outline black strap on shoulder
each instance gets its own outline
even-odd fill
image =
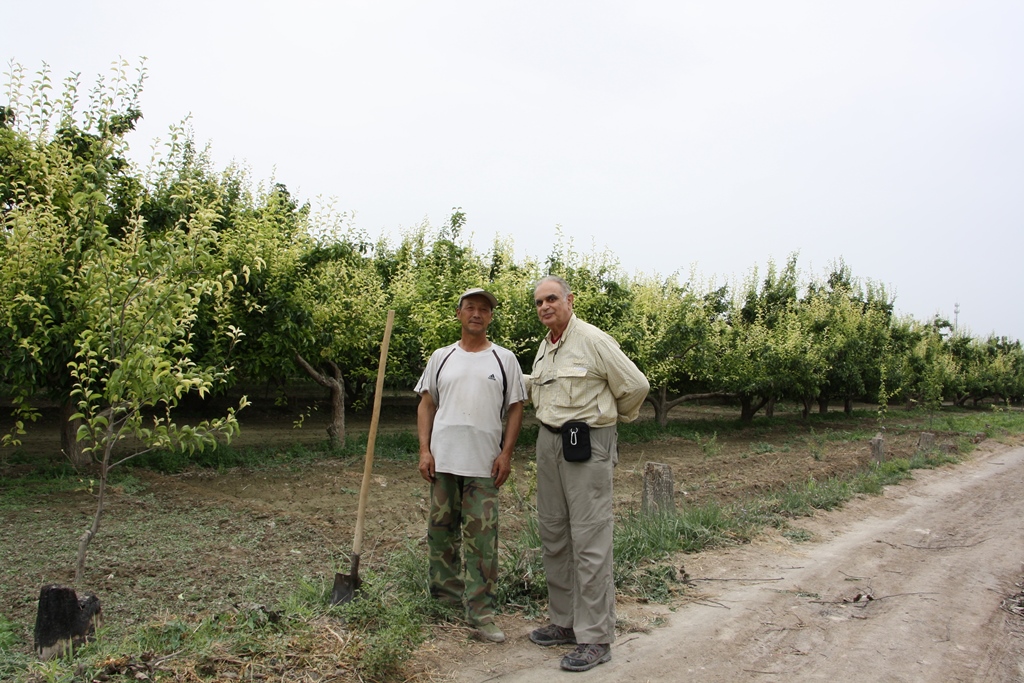
[[[498,364],[502,374],[503,389],[502,396],[502,401],[499,407],[499,422],[501,419],[503,410],[504,410],[507,398],[508,384],[506,371],[495,349],[492,346],[492,352]],[[500,439],[499,448],[503,449],[504,445],[504,432],[503,432]]]
[[[504,408],[504,403],[507,396],[508,388],[508,384],[507,375],[504,367],[499,356],[494,348],[492,346],[492,352],[497,361],[502,374],[503,390],[502,394],[503,398],[502,405]]]
[[[439,366],[435,375],[435,381],[434,385],[438,392],[438,399],[437,404],[434,408],[439,408],[440,399],[439,380],[440,373],[448,359],[453,355],[457,347],[453,347],[451,351],[443,358]]]
[[[440,374],[441,370],[444,366],[448,359],[453,355],[456,350],[456,347],[453,347],[452,349],[442,360],[435,375],[435,385],[436,387]]]
[[[508,390],[508,383],[506,371],[495,349],[492,346],[492,353],[496,360],[501,371],[503,384],[502,397],[502,402],[499,408],[499,414],[504,408]],[[439,383],[440,373],[448,359],[453,355],[456,349],[454,347],[442,360],[435,375],[435,382],[434,386],[438,388],[438,405],[435,407],[439,407],[440,398]]]

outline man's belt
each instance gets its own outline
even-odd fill
[[[561,428],[551,426],[544,423],[540,422],[541,426],[542,426],[550,432],[554,434],[561,434]]]

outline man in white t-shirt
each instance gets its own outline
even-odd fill
[[[461,340],[433,352],[414,390],[421,396],[417,421],[420,450],[419,471],[431,485],[431,507],[428,522],[429,576],[432,596],[465,606],[467,619],[482,639],[502,643],[506,637],[494,621],[498,559],[498,489],[509,476],[513,451],[522,423],[526,388],[519,363],[512,352],[489,341],[486,334],[498,300],[481,287],[467,290],[460,298],[456,312],[461,325]]]

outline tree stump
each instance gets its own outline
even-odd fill
[[[96,629],[102,624],[102,613],[99,599],[90,593],[79,597],[73,588],[53,584],[42,586],[39,598],[34,635],[34,647],[40,659],[45,661],[55,657],[60,657],[70,649],[77,648],[93,639]]]
[[[674,487],[671,467],[666,464],[647,462],[644,468],[641,509],[643,514],[664,514],[673,513],[675,509],[674,502]]]
[[[935,433],[923,432],[919,436],[917,447],[918,452],[929,452],[935,448]]]
[[[880,463],[884,461],[884,439],[882,433],[878,432],[875,437],[870,440],[871,451],[873,462]]]

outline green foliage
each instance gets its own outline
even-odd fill
[[[813,539],[813,534],[806,529],[794,528],[788,528],[782,531],[783,538],[784,537],[795,543],[801,543],[808,542]]]
[[[863,284],[856,279],[843,261],[838,260],[824,282],[811,282],[802,303],[810,328],[823,346],[824,354],[829,366],[823,383],[819,388],[818,398],[820,405],[825,406],[830,399],[840,398],[846,401],[856,397],[877,395],[880,378],[878,360],[883,355],[888,339],[888,331],[891,323],[893,303],[883,286],[870,282]]]
[[[910,462],[903,458],[897,458],[883,462],[875,464],[872,469],[858,477],[854,483],[854,491],[858,493],[875,494],[881,493],[885,486],[896,484],[910,477]]]
[[[5,652],[12,650],[16,646],[20,644],[21,640],[17,633],[16,625],[5,617],[4,615],[0,614],[0,651]]]
[[[371,680],[385,679],[398,673],[427,636],[425,625],[427,617],[436,609],[427,589],[426,558],[412,548],[404,548],[390,557],[385,568],[379,570],[371,569],[364,574],[359,598],[336,608],[343,616],[347,624],[360,632],[360,649],[357,668],[363,676]]]
[[[83,315],[72,299],[80,267],[87,262],[97,239],[119,230],[120,216],[132,199],[119,195],[119,187],[131,170],[125,159],[124,137],[139,116],[138,98],[146,71],[141,67],[136,81],[130,81],[124,63],[116,65],[111,79],[99,79],[84,109],[80,104],[77,74],[66,79],[59,97],[54,98],[49,70],[44,67],[30,84],[21,65],[12,64],[8,93],[13,124],[0,129],[0,154],[4,160],[0,191],[3,201],[0,205],[0,328],[0,373],[10,388],[19,424],[4,443],[17,443],[21,427],[36,416],[30,399],[42,391],[66,405],[73,381],[66,369],[76,341],[84,326]]]
[[[698,433],[694,433],[694,438],[705,457],[713,457],[721,452],[721,445],[718,441],[718,436],[717,432],[712,432],[711,436],[704,436]]]
[[[521,469],[513,468],[503,488],[514,502],[516,510],[520,512],[527,509],[535,510],[533,503],[537,485],[537,470],[535,460],[529,460]]]
[[[224,290],[224,283],[193,279],[203,268],[195,258],[210,251],[210,240],[201,226],[193,224],[187,232],[175,229],[154,240],[134,231],[121,240],[98,239],[96,248],[81,268],[71,300],[85,318],[85,326],[76,340],[76,360],[69,365],[73,385],[71,396],[78,406],[77,419],[83,420],[77,439],[98,458],[127,436],[140,440],[148,449],[174,447],[193,452],[216,446],[217,433],[231,433],[238,428],[232,411],[227,419],[179,427],[172,421],[171,412],[185,394],[195,392],[202,398],[218,383],[223,383],[231,368],[200,367],[192,359],[191,328],[201,298]],[[229,336],[229,344],[237,338],[237,333]]]
[[[628,281],[633,300],[624,318],[618,322],[619,337],[627,354],[635,361],[651,382],[652,391],[648,399],[655,407],[657,420],[663,427],[667,422],[667,410],[684,400],[683,396],[689,393],[708,390],[707,383],[713,375],[716,359],[709,355],[715,323],[724,312],[724,290],[695,290],[691,283],[680,285],[674,277],[662,281],[650,276],[638,276]]]
[[[448,224],[435,232],[427,223],[404,235],[401,244],[392,252],[383,245],[377,245],[378,258],[387,271],[387,285],[390,298],[389,305],[396,310],[396,328],[391,348],[395,353],[396,374],[404,373],[403,381],[406,387],[414,384],[432,351],[459,338],[459,326],[455,314],[459,296],[468,288],[485,284],[487,269],[483,261],[461,238],[461,231],[465,223],[465,214],[455,209]]]
[[[665,429],[656,422],[644,420],[638,420],[631,423],[623,423],[618,426],[618,437],[620,442],[628,444],[641,443],[651,441],[657,438],[665,432]]]
[[[633,294],[621,271],[618,261],[610,251],[584,253],[576,250],[572,239],[567,240],[559,228],[556,232],[556,240],[547,259],[544,275],[550,274],[562,277],[574,293],[574,310],[580,318],[606,331],[622,343],[620,324],[628,318],[628,313],[633,303]],[[631,356],[629,349],[624,349]]]
[[[140,264],[155,286],[175,279],[166,271],[145,271],[144,258],[157,258],[162,238],[201,250],[190,263],[196,283],[215,283],[223,290],[195,287],[185,336],[158,340],[184,351],[197,368],[229,368],[209,389],[220,392],[238,380],[279,385],[300,371],[332,390],[335,444],[344,445],[344,405],[360,407],[369,400],[386,309],[397,309],[387,385],[406,390],[416,381],[431,350],[454,340],[459,332],[453,313],[458,294],[469,286],[487,285],[500,299],[490,334],[528,366],[542,331],[531,302],[533,282],[546,271],[564,276],[574,288],[578,315],[610,332],[649,377],[658,421],[665,427],[668,410],[691,397],[712,394],[737,398],[744,422],[776,400],[801,401],[806,417],[814,400],[826,411],[830,400],[877,399],[884,411],[892,400],[936,410],[941,404],[992,401],[1003,405],[1024,398],[1024,352],[1019,341],[993,336],[981,341],[961,334],[944,321],[893,320],[893,298],[879,284],[856,277],[841,259],[822,276],[805,282],[793,253],[781,267],[770,261],[762,274],[755,268],[738,288],[651,274],[624,275],[615,256],[606,250],[581,251],[558,230],[545,262],[516,258],[512,240],[498,237],[486,253],[477,252],[467,240],[468,215],[457,207],[439,229],[425,223],[406,232],[396,246],[370,237],[329,204],[317,209],[294,198],[282,182],[255,185],[241,165],[215,169],[208,149],[198,148],[185,124],[170,128],[169,139],[144,172],[127,161],[128,136],[139,117],[145,63],[133,74],[120,62],[84,97],[76,74],[57,86],[46,66],[33,77],[15,63],[8,74],[8,103],[0,109],[0,236],[0,365],[18,413],[4,443],[16,444],[37,416],[32,400],[43,393],[64,404],[68,418],[76,411],[69,362],[88,365],[95,339],[74,292],[84,282],[97,297],[103,269]],[[134,243],[140,250],[134,262],[114,258]],[[73,455],[74,440],[62,444]]]
[[[715,504],[699,506],[688,506],[673,514],[644,515],[631,511],[617,519],[614,533],[615,583],[620,592],[649,600],[666,601],[683,577],[672,562],[672,555],[681,552],[696,552],[750,538],[754,530],[745,519]]]
[[[327,458],[361,459],[366,455],[367,432],[358,432],[349,439],[343,449],[335,448],[326,440],[318,444],[294,443],[286,446],[248,447],[237,447],[230,445],[221,445],[216,449],[189,454],[185,452],[164,450],[153,451],[134,457],[129,464],[134,467],[171,474],[182,472],[190,468],[199,468],[219,470],[242,467],[254,470],[265,470],[285,465],[306,463]],[[418,439],[415,433],[408,431],[378,433],[374,451],[376,459],[410,463],[418,461]]]
[[[0,275],[0,324],[7,330],[0,343],[0,368],[12,389],[17,420],[5,443],[16,443],[26,419],[35,417],[29,398],[46,390],[68,409],[68,420],[79,423],[75,442],[63,444],[77,464],[90,457],[100,468],[97,512],[92,527],[80,540],[77,579],[82,573],[86,548],[98,530],[109,469],[135,453],[112,459],[115,445],[128,437],[141,443],[140,451],[169,447],[190,452],[215,447],[217,434],[231,435],[238,427],[233,414],[196,425],[176,425],[170,414],[183,396],[195,391],[202,397],[230,373],[230,367],[197,364],[191,337],[199,309],[234,286],[232,280],[211,269],[210,253],[215,251],[217,207],[198,203],[191,214],[158,235],[147,234],[141,212],[142,196],[125,193],[132,172],[123,155],[127,148],[123,138],[141,114],[137,105],[145,72],[132,84],[121,64],[110,82],[99,81],[86,109],[78,110],[77,77],[68,78],[61,101],[50,100],[47,70],[24,91],[18,66],[12,76],[11,99],[25,116],[26,128],[4,133],[6,138],[21,136],[21,144],[5,146],[26,154],[25,174],[5,177]],[[226,328],[219,333],[231,344],[242,333]],[[178,195],[187,196],[194,186],[182,183]]]
[[[503,537],[502,542],[504,552],[500,553],[500,568],[497,589],[497,601],[499,605],[506,605],[510,609],[519,609],[532,617],[541,614],[547,602],[547,588],[545,580],[539,530],[535,516],[531,513],[525,521],[525,525],[516,537]]]
[[[688,506],[676,514],[660,514],[646,515],[630,512],[616,521],[614,555],[617,561],[626,566],[659,559],[678,551],[691,552],[719,545],[735,534],[741,533],[725,510],[716,505],[694,507]]]
[[[851,494],[848,482],[832,478],[823,481],[809,480],[801,486],[795,485],[789,487],[776,498],[776,502],[772,507],[774,511],[785,516],[804,516],[812,514],[813,510],[830,510],[837,507],[850,498]]]

